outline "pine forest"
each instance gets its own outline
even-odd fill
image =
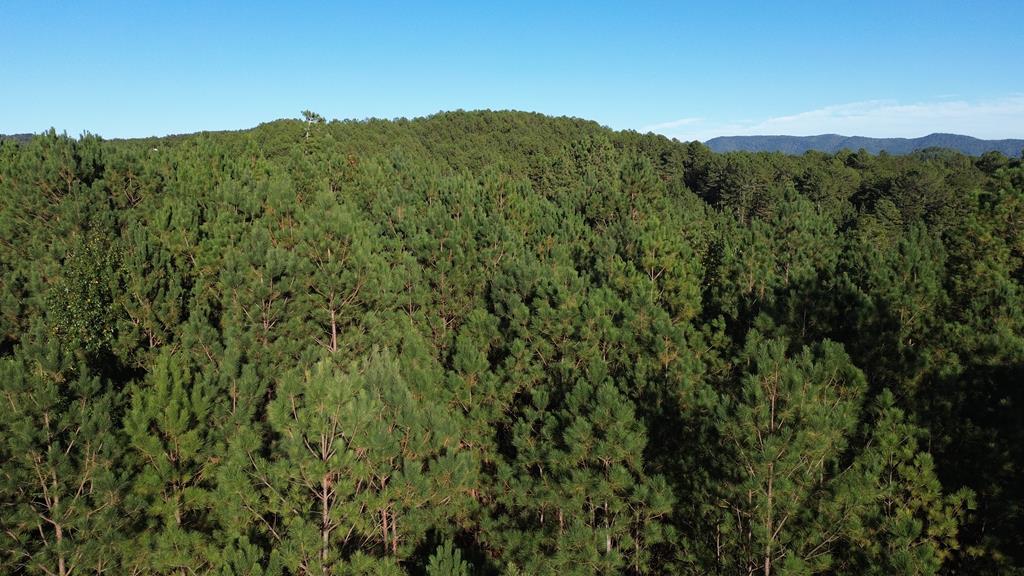
[[[326,121],[315,113],[239,131],[124,140],[50,133],[0,143],[0,573],[15,575],[321,576],[326,575],[861,575],[1024,574],[1024,164],[997,152],[972,157],[937,147],[909,154],[712,152],[702,144],[525,112],[457,111],[409,120]]]

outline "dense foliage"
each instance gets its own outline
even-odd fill
[[[247,131],[128,141],[46,135],[0,145],[0,572],[8,574],[214,574],[218,575],[391,574],[1010,574],[1024,570],[1024,297],[1024,166],[997,153],[974,158],[935,149],[903,158],[846,151],[828,155],[712,154],[705,146],[533,114],[459,112],[410,121],[325,122],[314,113]]]

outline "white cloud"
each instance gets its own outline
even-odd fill
[[[704,119],[697,117],[690,117],[652,125],[642,128],[640,132],[658,132],[684,126],[696,124],[702,122]]]
[[[833,105],[794,114],[744,122],[715,122],[690,118],[647,127],[643,131],[652,131],[683,140],[706,140],[716,136],[749,135],[792,135],[801,136],[831,133],[875,137],[918,137],[937,132],[955,133],[990,139],[1007,138],[1024,138],[1024,93],[996,99],[980,101],[954,100],[931,101],[905,104],[887,100],[879,100]]]

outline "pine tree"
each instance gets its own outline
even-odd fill
[[[353,558],[357,550],[379,558],[382,566],[407,558],[429,529],[444,529],[446,507],[455,507],[468,493],[475,467],[458,449],[458,424],[425,396],[416,398],[394,361],[383,355],[344,372],[328,359],[321,360],[312,370],[282,380],[270,409],[270,422],[279,439],[274,449],[274,459],[258,467],[271,509],[285,519],[279,547],[284,565],[300,574],[326,574]]]
[[[114,551],[125,534],[121,510],[125,480],[116,472],[121,468],[120,439],[110,424],[110,415],[118,413],[116,393],[80,365],[76,370],[56,344],[44,346],[29,345],[16,350],[13,356],[0,359],[0,461],[3,467],[0,476],[0,530],[2,534],[0,569],[6,573],[69,576],[73,574],[118,574]]]
[[[159,222],[147,226],[137,225],[127,232],[127,249],[121,251],[118,274],[124,282],[116,305],[125,311],[117,327],[118,339],[117,348],[126,363],[144,367],[150,365],[152,352],[161,346],[173,344],[180,325],[184,322],[187,311],[188,289],[192,281],[190,270],[179,268],[173,254],[164,246],[159,234],[165,231],[158,228]]]
[[[974,506],[974,495],[966,488],[944,495],[930,454],[921,451],[917,440],[923,431],[908,421],[903,411],[896,407],[892,394],[884,390],[870,411],[866,434],[868,443],[849,469],[836,481],[830,510],[824,510],[822,516],[842,526],[834,554],[837,572],[844,574],[874,574],[929,575],[938,573],[943,563],[957,547],[958,526],[968,509]]]
[[[156,359],[153,368],[143,383],[132,390],[131,407],[124,419],[124,429],[134,453],[137,467],[132,488],[133,504],[138,507],[139,531],[136,542],[126,550],[125,564],[152,574],[186,574],[206,566],[203,531],[206,526],[216,443],[210,421],[216,399],[205,381],[195,376],[191,363],[185,355],[163,352]]]
[[[315,197],[308,208],[301,213],[300,237],[296,249],[304,258],[306,286],[298,304],[308,315],[305,324],[316,328],[311,339],[320,347],[333,354],[342,352],[342,357],[350,361],[360,356],[369,349],[365,340],[367,332],[374,329],[384,306],[391,300],[387,266],[372,247],[373,233],[362,219],[349,207],[343,204],[332,194],[323,191]]]
[[[840,346],[827,342],[814,350],[805,348],[797,357],[787,358],[785,341],[764,339],[758,332],[750,332],[742,358],[743,376],[734,392],[725,398],[715,426],[722,445],[720,468],[723,475],[711,488],[719,510],[711,530],[714,562],[721,573],[756,573],[768,576],[776,572],[813,572],[828,569],[830,548],[821,540],[826,537],[806,511],[813,509],[839,464],[858,422],[859,406],[867,387],[862,374],[854,368]]]
[[[532,390],[530,405],[511,430],[516,457],[499,469],[498,479],[505,493],[498,498],[504,513],[498,516],[497,537],[509,558],[528,573],[540,571],[567,571],[571,573],[646,573],[652,570],[652,550],[668,536],[663,522],[671,509],[672,499],[663,479],[644,474],[642,456],[646,441],[642,428],[638,425],[630,402],[594,367],[596,383],[581,378],[559,405],[554,392],[542,387]]]

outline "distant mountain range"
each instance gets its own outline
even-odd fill
[[[862,149],[875,154],[883,150],[891,154],[906,154],[929,148],[945,148],[955,150],[968,155],[977,156],[990,151],[998,151],[1009,157],[1019,157],[1024,149],[1024,139],[984,140],[962,135],[939,133],[935,133],[923,137],[910,139],[902,138],[876,138],[830,134],[803,137],[793,136],[738,136],[716,137],[704,143],[715,152],[745,151],[758,152],[780,152],[788,154],[801,154],[810,150],[832,153],[845,149],[855,151]]]
[[[13,135],[0,134],[0,142],[7,140],[12,140],[21,143],[23,143],[28,141],[35,135],[27,133],[25,134],[11,134]]]

